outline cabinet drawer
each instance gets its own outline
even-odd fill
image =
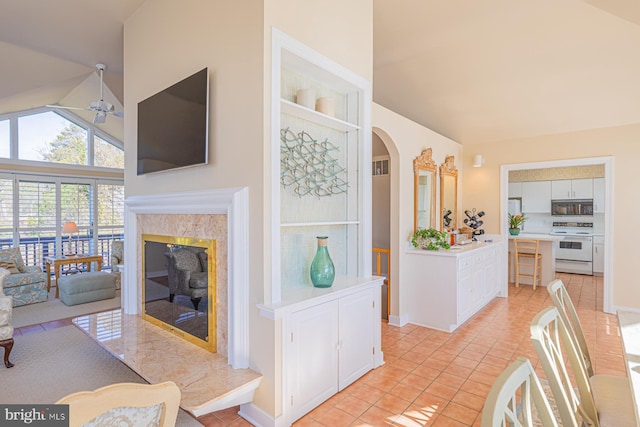
[[[467,257],[458,260],[458,269],[461,271],[468,268],[472,267],[474,263],[474,261],[472,257]]]

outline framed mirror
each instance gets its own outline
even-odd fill
[[[436,191],[435,187],[436,183],[437,166],[432,157],[432,149],[428,148],[423,150],[419,156],[415,158],[413,162],[414,176],[414,232],[420,229],[435,228],[436,220],[435,212],[436,202]]]
[[[447,156],[444,163],[440,167],[440,227],[441,231],[457,228],[457,189],[458,171],[454,163],[454,156]]]

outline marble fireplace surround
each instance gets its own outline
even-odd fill
[[[124,314],[140,314],[142,306],[141,295],[141,235],[149,232],[168,235],[188,235],[194,237],[216,239],[216,245],[221,254],[217,258],[217,268],[227,273],[225,278],[218,274],[218,284],[225,283],[224,289],[218,293],[218,310],[223,312],[223,320],[219,326],[227,330],[217,331],[218,339],[222,338],[222,344],[218,344],[219,352],[226,355],[229,364],[234,368],[247,368],[249,363],[248,344],[248,264],[245,251],[240,250],[248,246],[248,188],[234,188],[158,194],[128,197],[125,201],[125,265],[136,268],[125,268],[122,292]],[[224,241],[226,248],[219,248]],[[220,230],[226,223],[226,230]],[[226,215],[226,220],[219,215]]]

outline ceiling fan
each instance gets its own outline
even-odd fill
[[[123,113],[114,111],[114,106],[103,99],[104,86],[103,79],[103,71],[107,68],[105,64],[99,64],[95,64],[100,74],[100,99],[97,101],[91,102],[89,108],[63,106],[59,105],[47,105],[47,107],[62,109],[77,110],[92,111],[96,112],[93,121],[94,124],[98,124],[105,123],[107,113],[119,117],[123,117]]]

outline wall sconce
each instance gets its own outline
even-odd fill
[[[474,156],[473,167],[482,167],[482,166],[484,163],[485,162],[483,156],[480,154],[478,154]]]

